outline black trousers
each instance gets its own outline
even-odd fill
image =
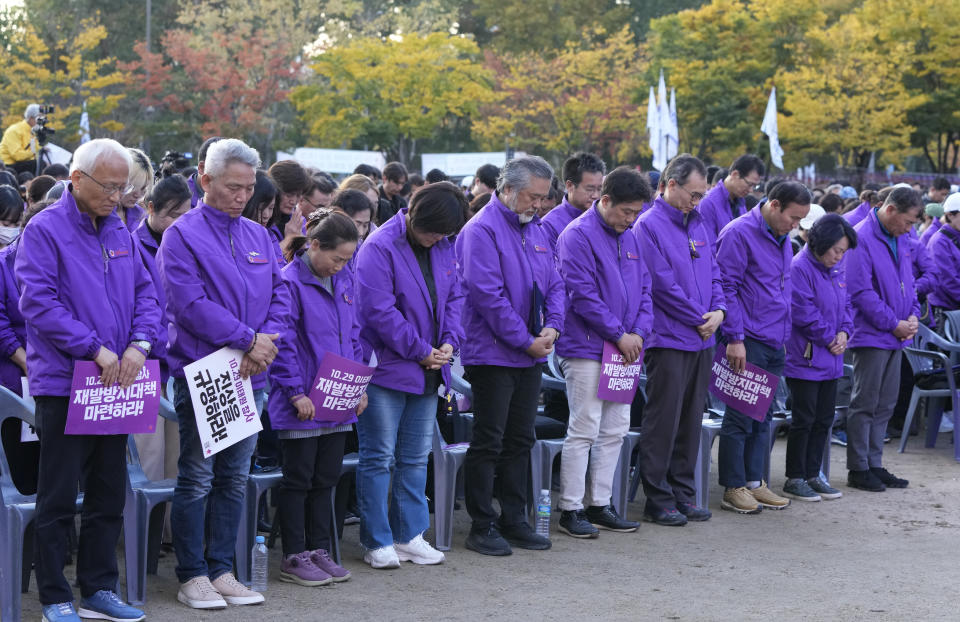
[[[792,397],[792,422],[788,432],[786,455],[786,477],[808,479],[819,476],[821,469],[827,436],[834,419],[838,384],[838,379],[823,381],[811,381],[792,378],[785,378]]]
[[[529,476],[529,453],[535,441],[535,426],[542,374],[541,364],[524,368],[515,368],[496,366],[465,366],[465,373],[473,391],[474,421],[473,436],[464,462],[465,503],[474,525],[480,527],[496,521],[498,516],[491,504],[495,493],[500,503],[500,524],[510,526],[526,521],[526,511]]]
[[[87,598],[100,590],[116,591],[118,579],[116,548],[121,530],[127,477],[126,455],[127,435],[64,435],[69,397],[35,396],[37,431],[40,438],[40,458],[35,525],[37,560],[36,572],[40,603],[46,605],[74,601],[73,592],[62,571],[69,553],[69,536],[75,515],[78,484],[82,484],[84,494],[79,535],[76,573],[82,596]]]
[[[284,556],[319,549],[330,550],[331,538],[337,536],[331,533],[331,490],[338,484],[343,458],[347,432],[340,432],[303,439],[280,439],[283,462],[283,475],[278,488],[278,509],[283,550]]]

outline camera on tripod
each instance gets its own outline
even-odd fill
[[[45,145],[51,135],[57,133],[54,129],[47,127],[47,115],[55,112],[55,105],[39,105],[40,116],[37,117],[36,122],[31,131],[37,139],[37,143],[41,146]]]

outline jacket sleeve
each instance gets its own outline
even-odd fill
[[[938,286],[938,280],[943,277],[936,262],[927,248],[916,238],[911,237],[910,242],[913,248],[914,274],[917,275],[916,284],[917,295],[921,298],[925,298],[929,294],[935,291]]]
[[[302,316],[302,310],[301,301],[295,286],[284,280],[280,286],[287,290],[283,298],[284,304],[281,310],[282,326],[280,330],[280,338],[277,343],[278,353],[269,368],[269,375],[271,386],[277,387],[284,392],[287,398],[303,393],[308,393],[304,385],[303,376],[298,363],[298,350],[301,346],[298,337],[298,329]]]
[[[726,304],[727,317],[721,326],[724,334],[730,341],[740,341],[744,340],[743,316],[744,312],[737,295],[741,288],[748,263],[748,251],[740,235],[733,229],[725,229],[725,235],[718,239],[716,264],[718,264],[722,281],[722,289]]]
[[[630,331],[640,336],[645,340],[648,338],[652,330],[653,321],[652,286],[652,281],[650,273],[647,267],[645,258],[641,257],[639,261],[640,287],[640,303],[636,317],[633,322],[633,327]]]
[[[526,321],[518,314],[505,294],[503,269],[498,260],[498,245],[491,232],[486,227],[474,226],[463,231],[459,259],[462,268],[463,280],[467,302],[475,312],[479,314],[498,338],[516,350],[524,352],[531,346],[534,340],[528,329]],[[562,314],[560,318],[561,327],[556,325],[556,294],[548,288],[546,295],[548,316],[546,324],[560,330],[562,326]],[[560,291],[560,304],[562,305],[562,288],[557,277],[557,287]]]
[[[7,292],[6,289],[14,284],[11,281],[13,275],[0,274],[0,357],[5,358],[11,357],[17,349],[24,346],[20,341],[13,329],[8,313],[6,301],[14,297],[15,292]],[[8,269],[6,264],[0,265],[0,269],[5,273]]]
[[[58,288],[58,267],[61,245],[44,227],[32,223],[23,231],[15,265],[15,273],[21,288],[20,309],[23,316],[31,319],[30,325],[37,333],[74,359],[94,359],[101,346],[101,341],[94,331],[74,317],[73,313],[61,302],[61,293]]]
[[[454,255],[451,247],[444,251],[444,257],[451,275],[450,283],[444,309],[444,325],[441,331],[441,343],[447,343],[454,347],[454,351],[459,351],[464,339],[464,335],[461,320],[464,297],[463,289],[460,283]]]
[[[134,314],[128,342],[136,340],[145,340],[155,345],[163,319],[154,283],[141,255],[144,252],[135,240],[131,239],[130,243],[135,255],[133,264],[134,276]]]
[[[168,312],[172,317],[175,324],[209,342],[245,351],[250,347],[256,331],[242,322],[230,311],[207,296],[206,287],[200,275],[200,269],[193,251],[187,244],[179,230],[172,226],[165,233],[157,254],[157,263],[167,298]],[[272,300],[271,309],[275,306]]]
[[[794,330],[798,332],[804,339],[822,347],[828,347],[833,340],[838,330],[827,321],[817,304],[815,286],[807,274],[794,263],[791,269],[792,297],[792,307],[791,311]],[[840,313],[841,317],[847,313],[848,306],[844,305]]]
[[[937,261],[939,280],[937,286],[938,291],[943,292],[943,297],[947,300],[960,301],[960,272],[955,267],[960,264],[960,251],[952,243],[947,234],[934,235],[927,253]]]
[[[899,321],[892,308],[883,301],[873,287],[873,263],[870,259],[869,250],[865,246],[861,246],[848,253],[847,266],[847,281],[852,305],[861,315],[864,320],[882,332],[891,333],[896,327]]]
[[[547,264],[547,289],[545,293],[545,303],[544,328],[554,328],[559,333],[563,331],[566,309],[566,302],[564,284],[557,269],[556,258],[552,254],[550,260]]]
[[[657,240],[651,233],[646,222],[642,221],[637,224],[638,230],[638,243],[643,259],[651,278],[651,294],[662,308],[670,309],[675,319],[685,325],[695,327],[704,323],[702,316],[708,310],[696,308],[696,303],[688,297],[678,283],[673,270]]]
[[[596,271],[598,267],[591,248],[582,231],[567,228],[558,240],[557,249],[560,272],[570,305],[570,309],[582,318],[592,330],[596,331],[603,339],[616,343],[628,329],[633,330],[633,325],[625,327],[604,301],[597,282]]]
[[[367,329],[375,333],[382,343],[406,360],[418,362],[430,354],[433,346],[420,336],[415,326],[405,318],[403,314],[397,307],[397,301],[394,291],[394,264],[384,250],[378,245],[367,243],[362,246],[357,258],[358,289],[357,293],[361,323]]]

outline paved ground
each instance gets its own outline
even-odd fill
[[[834,482],[846,495],[840,500],[809,504],[795,503],[785,511],[766,511],[756,516],[739,516],[720,510],[715,471],[712,476],[711,521],[674,529],[645,523],[635,534],[602,533],[598,540],[580,541],[555,532],[551,552],[519,551],[509,558],[486,558],[462,548],[468,525],[466,513],[458,510],[454,546],[443,566],[418,567],[408,564],[396,571],[373,571],[361,562],[356,526],[347,526],[344,538],[345,565],[354,572],[351,581],[330,587],[306,588],[278,582],[279,550],[272,551],[271,576],[266,605],[199,614],[178,604],[172,558],[162,559],[159,574],[148,578],[147,620],[203,620],[231,622],[250,620],[501,620],[505,619],[596,620],[944,620],[960,618],[953,592],[960,548],[960,465],[953,461],[949,435],[941,435],[936,449],[923,449],[921,439],[913,438],[907,454],[897,454],[893,444],[887,446],[886,466],[912,482],[910,488],[870,494],[845,487],[844,451],[833,451]],[[785,441],[779,440],[775,447],[773,486],[782,486]],[[24,602],[24,620],[40,619],[34,583]],[[639,518],[642,505],[631,504],[630,517]]]

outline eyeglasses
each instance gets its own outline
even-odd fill
[[[308,199],[304,196],[300,197],[300,201],[304,202],[314,210],[327,208],[330,206],[325,204],[314,203]]]
[[[690,199],[694,204],[698,204],[704,197],[704,194],[699,192],[694,192],[692,193],[684,188],[681,184],[677,184],[676,187],[684,191],[688,195]]]
[[[125,195],[133,190],[133,185],[128,183],[128,184],[122,186],[116,185],[111,185],[109,186],[102,183],[89,174],[81,170],[80,173],[96,183],[101,189],[104,195],[108,197],[118,193],[121,196]]]

